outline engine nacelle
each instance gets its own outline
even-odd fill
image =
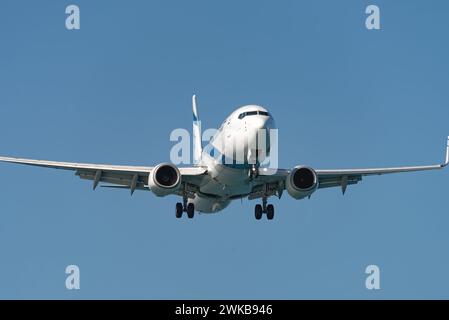
[[[163,163],[155,167],[151,172],[149,176],[148,185],[150,189],[156,196],[161,197],[169,195],[174,193],[180,188],[181,182],[181,175],[179,170],[174,164]]]
[[[286,188],[290,196],[296,199],[302,199],[311,195],[318,187],[318,178],[316,173],[313,169],[306,167],[295,167],[287,177],[286,182]]]

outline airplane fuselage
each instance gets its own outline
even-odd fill
[[[270,156],[270,130],[277,129],[272,115],[264,108],[256,105],[249,105],[237,109],[228,116],[209,143],[203,150],[199,165],[207,167],[210,178],[199,188],[199,192],[195,198],[188,201],[194,203],[197,211],[205,213],[213,213],[225,209],[232,200],[242,198],[250,194],[255,184],[254,180],[251,176],[252,170],[257,170],[261,162]]]

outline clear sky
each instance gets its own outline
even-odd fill
[[[442,162],[449,129],[449,3],[445,1],[330,1],[211,1],[201,0],[179,1],[0,1],[0,155],[54,160],[139,165],[152,165],[169,160],[171,130],[175,128],[191,128],[191,94],[197,93],[203,128],[217,127],[235,107],[252,103],[266,106],[276,119],[280,137],[280,166],[290,168],[301,163],[320,169],[429,164]],[[91,182],[81,181],[70,172],[0,164],[0,298],[150,298],[210,299],[381,298],[449,298],[449,170],[365,178],[358,186],[350,186],[344,197],[339,189],[320,190],[309,200],[273,199],[276,209],[275,221],[255,221],[253,212],[256,201],[235,202],[221,214],[197,216],[194,220],[175,220],[175,197],[157,198],[148,192],[138,192],[131,198],[128,191],[100,189],[93,193]],[[381,30],[371,32],[365,28],[365,7],[371,3],[381,7]],[[81,268],[81,291],[68,291],[65,287],[65,267],[74,263]],[[74,3],[81,8],[81,30],[65,30],[65,6]],[[381,291],[368,291],[365,287],[365,266],[377,264],[381,271]]]

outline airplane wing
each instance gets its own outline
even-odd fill
[[[379,168],[355,169],[318,170],[315,170],[318,176],[319,182],[319,188],[325,188],[341,186],[343,192],[344,194],[348,185],[356,184],[361,181],[363,176],[377,175],[381,175],[394,173],[409,172],[413,172],[420,171],[441,169],[447,165],[447,163],[438,165],[422,166],[399,167]]]
[[[319,184],[318,188],[341,187],[344,194],[348,185],[357,184],[365,176],[390,174],[392,173],[411,172],[442,169],[449,164],[449,138],[448,136],[446,151],[446,155],[445,162],[441,164],[422,166],[389,167],[383,168],[350,169],[315,170],[318,177]],[[270,184],[269,187],[271,187],[269,194],[280,194],[280,189],[285,189],[285,185],[281,186],[280,187],[279,182],[284,181],[290,170],[280,169],[275,172],[266,169],[261,171],[261,177],[263,182]],[[264,192],[260,192],[253,195],[252,198],[259,197]]]
[[[446,149],[446,157],[444,163],[435,165],[419,166],[392,167],[382,168],[353,169],[320,170],[316,170],[319,181],[319,188],[324,188],[340,186],[344,194],[348,185],[355,184],[362,180],[362,176],[379,175],[406,172],[412,172],[443,169],[449,164],[449,137],[448,137]]]
[[[34,166],[65,170],[75,171],[75,174],[82,179],[93,180],[93,189],[95,190],[100,182],[104,182],[116,187],[131,189],[131,194],[136,190],[149,190],[147,187],[149,174],[153,169],[153,167],[139,166],[131,166],[96,164],[80,163],[62,162],[39,160],[17,158],[5,157],[0,157],[0,162],[4,162]],[[194,183],[198,177],[206,173],[206,169],[201,167],[190,167],[186,168],[178,168],[184,181]]]

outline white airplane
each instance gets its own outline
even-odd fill
[[[131,189],[131,196],[135,190],[143,190],[152,191],[156,196],[179,195],[184,201],[176,204],[176,217],[180,219],[185,211],[189,219],[193,218],[195,212],[208,213],[216,213],[226,208],[232,200],[246,198],[251,199],[261,199],[262,204],[255,205],[255,218],[259,221],[264,213],[270,221],[274,216],[274,206],[267,203],[268,198],[274,196],[281,197],[285,189],[293,199],[303,199],[311,196],[317,189],[340,186],[344,195],[348,185],[357,184],[365,176],[404,172],[442,169],[449,164],[449,136],[447,142],[445,162],[437,165],[379,168],[357,169],[316,170],[305,166],[298,166],[292,169],[272,169],[260,167],[261,159],[270,155],[270,141],[262,149],[258,149],[257,135],[260,130],[275,129],[275,123],[271,114],[262,106],[250,105],[239,108],[230,115],[210,141],[206,148],[202,148],[200,127],[195,96],[193,96],[193,157],[198,160],[196,166],[186,167],[178,167],[170,163],[164,163],[151,167],[58,162],[5,157],[0,157],[0,161],[35,166],[74,171],[82,179],[92,180],[94,191],[101,181],[107,183],[104,187]],[[243,146],[243,162],[237,161],[235,152],[230,153],[222,147],[228,143]],[[223,161],[224,157],[232,161]]]

